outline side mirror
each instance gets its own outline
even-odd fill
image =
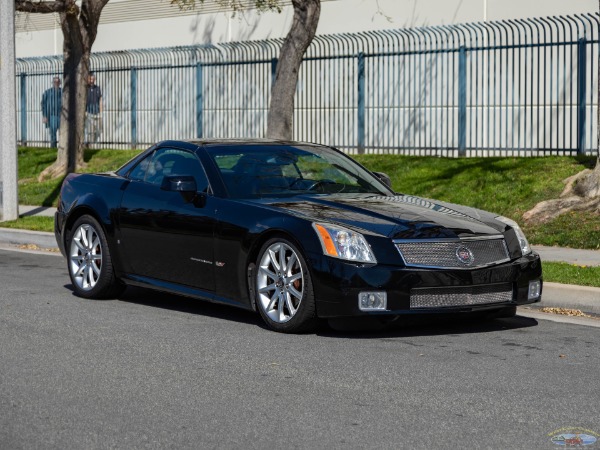
[[[161,189],[166,191],[179,192],[186,203],[194,202],[193,203],[195,207],[200,208],[204,207],[206,203],[206,194],[197,192],[197,185],[194,177],[187,175],[177,175],[173,176],[165,176],[161,185]]]
[[[389,188],[392,189],[392,185],[390,177],[385,173],[383,172],[373,172],[374,175],[384,184]]]
[[[197,191],[197,187],[196,182],[193,176],[181,175],[176,175],[174,176],[165,176],[163,180],[161,185],[161,189],[167,191],[171,191],[183,193],[191,193],[195,194]]]
[[[207,198],[207,194],[204,192],[198,192],[192,199],[193,203],[196,208],[203,208],[206,206]]]

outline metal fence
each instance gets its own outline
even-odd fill
[[[330,144],[348,152],[422,154],[446,156],[469,155],[523,155],[591,153],[597,150],[599,14],[578,15],[346,34],[317,36],[305,55],[296,92],[294,139]],[[91,64],[104,95],[103,130],[98,147],[140,147],[162,139],[210,137],[261,137],[265,135],[267,112],[281,39],[208,45],[92,54]],[[29,145],[48,145],[48,136],[41,119],[40,101],[44,90],[50,86],[52,76],[62,74],[61,57],[18,59],[17,65],[18,140]]]

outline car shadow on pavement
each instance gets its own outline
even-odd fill
[[[476,315],[462,314],[447,315],[405,316],[387,324],[369,323],[361,323],[355,319],[350,320],[330,321],[330,329],[319,333],[323,337],[365,339],[388,337],[403,337],[426,336],[451,335],[476,334],[505,331],[533,327],[538,325],[538,321],[532,318],[517,316],[510,318],[501,318],[491,319]]]
[[[257,313],[236,307],[215,303],[205,300],[196,299],[146,288],[132,286],[128,286],[126,290],[118,298],[117,300],[152,307],[181,312],[200,315],[255,325],[266,328]]]
[[[383,324],[379,321],[363,317],[330,321],[323,320],[313,334],[323,337],[337,338],[370,339],[386,337],[403,337],[449,335],[476,334],[527,328],[539,325],[536,319],[519,316],[501,319],[487,319],[483,317],[463,314],[432,315],[422,316],[402,316],[389,323]],[[257,326],[266,330],[269,329],[256,312],[230,306],[140,287],[129,286],[116,300],[150,307],[199,315]],[[73,291],[72,285],[68,284],[64,287]]]

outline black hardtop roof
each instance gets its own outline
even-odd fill
[[[224,138],[220,139],[216,138],[208,138],[204,139],[187,140],[187,142],[200,146],[238,145],[246,145],[244,144],[253,145],[307,145],[320,146],[321,144],[310,143],[288,140],[282,140],[263,138]]]
[[[294,147],[298,146],[317,147],[321,147],[334,148],[327,145],[310,142],[260,138],[207,138],[205,139],[169,139],[159,142],[149,148],[171,146],[178,146],[192,150],[199,147],[209,147],[242,146],[271,146]]]
[[[262,138],[203,138],[199,139],[179,140],[166,140],[158,143],[158,145],[162,146],[179,143],[191,144],[191,145],[199,147],[234,146],[240,146],[247,145],[251,146],[258,145],[270,145],[293,146],[303,145],[304,146],[319,146],[324,147],[324,145],[320,144],[287,140],[282,140]]]

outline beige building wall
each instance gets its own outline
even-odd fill
[[[293,12],[290,0],[282,0],[283,8],[282,13],[270,12],[260,13],[252,9],[232,17],[231,11],[225,10],[207,0],[205,6],[189,11],[181,11],[167,0],[110,0],[103,13],[94,52],[252,40],[284,37],[291,23]],[[326,34],[461,23],[598,12],[598,0],[322,0],[322,11],[317,34]],[[62,34],[56,15],[27,14],[18,13],[16,19],[16,57],[26,57],[62,54]]]

